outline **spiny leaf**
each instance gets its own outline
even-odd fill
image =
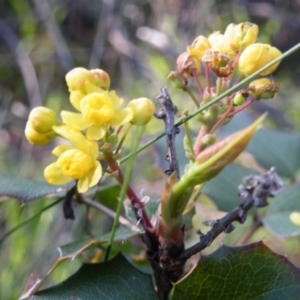
[[[8,176],[0,175],[0,195],[3,195],[15,198],[19,200],[24,203],[25,203],[31,200],[37,199],[50,194],[61,194],[66,191],[68,186],[57,186],[51,185],[45,182],[42,182],[22,179],[17,177],[12,177]]]
[[[72,260],[76,258],[80,254],[84,251],[88,249],[102,245],[108,242],[109,238],[109,233],[97,239],[80,241],[68,244],[59,248],[60,256],[53,265],[47,273],[45,277],[36,281],[35,283],[30,285],[30,289],[28,291],[26,288],[26,293],[22,295],[20,299],[27,299],[28,295],[30,295],[38,291],[45,282],[52,272],[60,265],[67,260],[71,259]],[[119,227],[116,232],[115,242],[122,242],[132,237],[137,235],[138,233],[130,230],[126,228]],[[29,280],[30,282],[30,277]]]
[[[95,264],[83,264],[81,268],[73,275],[59,285],[47,289],[39,292],[30,298],[30,300],[82,299],[97,300],[125,300],[123,299],[138,300],[142,299],[149,300],[156,300],[157,298],[156,294],[152,285],[152,280],[150,275],[147,275],[134,268],[121,254],[108,262]]]
[[[298,299],[300,291],[300,270],[293,265],[284,257],[276,254],[266,247],[262,242],[260,242],[240,247],[232,247],[222,246],[212,254],[202,258],[196,268],[185,278],[176,284],[174,290],[172,300],[189,300],[198,299],[205,300],[218,299],[227,300],[262,299],[266,300],[283,299]]]

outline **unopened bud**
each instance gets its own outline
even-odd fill
[[[211,45],[207,38],[201,35],[195,39],[191,45],[187,47],[187,51],[191,57],[192,57],[200,62],[201,62],[203,56],[207,49],[211,48]]]
[[[244,103],[246,98],[244,94],[239,92],[237,93],[236,93],[233,99],[233,103],[235,106],[239,106],[243,104]]]
[[[93,69],[89,71],[92,75],[94,78],[94,84],[99,87],[103,89],[108,90],[110,86],[110,78],[108,74],[104,70],[100,69]]]
[[[239,69],[242,74],[246,76],[249,76],[260,69],[264,66],[278,57],[282,54],[276,47],[273,47],[268,44],[255,43],[247,47],[242,53],[239,59]],[[269,68],[260,74],[264,76],[269,74],[275,71],[278,66],[280,62],[276,63]]]
[[[255,80],[250,83],[249,88],[250,92],[256,96],[257,100],[262,99],[269,99],[274,98],[277,94],[278,93],[280,84],[278,82],[274,82],[267,78],[262,78]]]
[[[230,45],[231,49],[235,51],[241,49],[239,48],[244,48],[254,43],[256,40],[258,33],[259,29],[257,25],[252,23],[246,22],[238,24],[233,24],[228,25],[225,31],[224,35],[227,39]]]
[[[145,125],[150,121],[154,114],[155,110],[155,106],[153,102],[150,99],[146,98],[140,98],[132,100],[127,104],[127,107],[131,108],[133,112],[133,117],[130,123],[139,126],[143,126]]]
[[[194,60],[192,56],[187,52],[183,52],[183,53],[179,55],[176,61],[177,69],[179,74],[187,78],[193,76],[192,69],[193,68],[195,68],[198,74],[200,73],[200,63]]]
[[[67,73],[65,78],[70,92],[75,91],[80,91],[84,93],[85,93],[85,81],[90,81],[88,82],[95,83],[95,79],[93,75],[86,69],[82,67],[78,67],[73,69]]]
[[[187,80],[184,78],[180,78],[182,77],[178,75],[177,72],[171,71],[168,77],[168,78],[172,83],[175,88],[181,89],[185,90],[187,84]]]
[[[40,145],[44,145],[49,143],[50,142],[51,142],[55,135],[55,133],[54,131],[50,131],[46,133],[39,133],[37,132],[33,129],[28,121],[25,128],[25,135],[27,139],[31,144]]]
[[[36,132],[42,134],[47,133],[52,130],[52,126],[56,125],[57,121],[57,118],[55,112],[51,109],[44,107],[40,106],[42,107],[37,107],[32,110],[29,115],[28,120],[29,123],[32,129]]]
[[[206,147],[215,143],[217,139],[217,135],[213,134],[207,134],[203,136],[202,140],[202,144]]]

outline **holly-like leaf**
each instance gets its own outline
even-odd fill
[[[102,245],[108,242],[110,236],[107,234],[102,236],[98,239],[90,240],[85,240],[72,243],[66,245],[59,248],[60,257],[56,261],[47,273],[46,276],[41,279],[36,280],[34,283],[31,283],[31,278],[29,278],[29,281],[20,299],[20,300],[27,299],[31,295],[37,292],[45,282],[53,271],[60,265],[67,260],[72,260],[76,258],[80,254],[88,249]],[[119,227],[116,232],[114,242],[123,242],[134,236],[135,236],[139,233],[134,232],[126,228]]]
[[[149,300],[154,300],[158,299],[153,287],[151,276],[143,273],[133,267],[121,254],[108,262],[95,264],[83,264],[81,268],[73,275],[59,285],[47,289],[39,292],[30,298],[30,300],[49,300],[68,299],[111,300],[125,300],[123,299],[138,300],[142,299]]]
[[[261,130],[254,138],[248,149],[254,156],[261,165],[267,169],[273,166],[276,166],[277,173],[281,176],[292,178],[294,177],[296,172],[300,169],[300,135],[295,133],[282,132],[278,131],[266,130]]]
[[[263,219],[263,222],[267,229],[280,238],[283,238],[300,235],[300,227],[292,223],[289,217],[291,213],[296,211],[300,212],[300,203],[299,199],[300,191],[300,184],[298,184],[286,189],[275,197],[275,198],[269,206],[265,215]]]
[[[67,244],[63,246],[60,246],[59,249],[61,256],[66,256],[72,254],[76,255],[80,253],[85,250],[102,245],[107,242],[108,242],[110,237],[110,233],[106,234],[101,236],[102,237],[97,237],[93,239],[87,239]],[[117,228],[116,233],[114,238],[114,242],[123,242],[139,234],[139,232],[134,231],[127,228],[122,227],[118,227],[120,228]]]
[[[21,179],[22,178],[8,176],[0,175],[0,195],[4,196],[8,196],[19,200],[24,203],[28,202],[28,201],[36,199],[52,194],[61,194],[67,190],[68,186],[57,186],[51,185],[45,182],[43,182]]]
[[[181,300],[185,299],[189,300],[196,299],[206,300],[217,299],[227,300],[250,299],[262,299],[266,300],[283,299],[298,299],[300,291],[300,270],[293,265],[284,257],[276,254],[266,247],[262,242],[259,242],[240,247],[230,247],[223,245],[215,252],[205,257],[202,257],[199,263],[192,273],[180,282],[175,285],[174,292],[172,300]]]

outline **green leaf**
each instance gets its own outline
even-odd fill
[[[211,180],[204,186],[203,191],[206,195],[210,197],[216,204],[220,210],[225,211],[229,211],[231,210],[242,202],[241,198],[238,195],[238,187],[242,182],[243,177],[253,174],[257,174],[257,172],[253,170],[248,169],[235,164],[231,164],[224,169],[217,177]]]
[[[62,256],[66,256],[72,254],[80,253],[85,250],[102,245],[108,242],[110,237],[110,233],[91,239],[87,239],[67,244],[59,247],[60,255]],[[114,242],[123,242],[133,237],[138,235],[139,233],[123,227],[119,227],[118,229],[117,227],[116,233],[114,238]]]
[[[270,167],[275,166],[277,171],[279,175],[290,178],[294,178],[296,173],[300,168],[300,135],[296,133],[292,133],[268,130],[264,129],[258,131],[247,149],[251,153],[252,153],[257,160],[265,169],[269,169]]]
[[[83,264],[81,268],[73,275],[59,285],[47,289],[39,292],[30,298],[30,300],[70,299],[109,300],[125,300],[123,299],[138,300],[142,299],[149,300],[153,300],[158,299],[152,285],[152,280],[150,275],[147,275],[134,268],[121,254],[108,262],[95,264]]]
[[[300,233],[300,227],[295,225],[290,221],[289,217],[291,213],[296,211],[300,212],[300,203],[299,199],[300,191],[300,184],[298,184],[286,189],[275,197],[275,198],[269,206],[263,219],[263,222],[267,229],[280,238],[284,238],[299,235]]]
[[[252,154],[253,154],[258,163],[266,169],[275,166],[278,173],[281,176],[289,178],[293,178],[295,174],[300,168],[300,134],[296,133],[274,130],[260,129],[255,135],[246,150]],[[249,124],[253,121],[253,117],[247,113],[243,113],[234,117],[228,125],[220,128],[221,136],[226,136],[240,129]]]
[[[120,192],[120,185],[116,184],[111,184],[107,186],[106,185],[102,186],[101,184],[100,188],[97,193],[97,197],[100,203],[101,203],[107,207],[115,211],[117,207],[118,203],[118,199]]]
[[[66,191],[68,186],[57,186],[51,185],[45,182],[42,182],[22,179],[22,178],[0,175],[0,195],[5,196],[13,197],[25,203],[31,200],[37,199],[50,194],[61,194]]]
[[[189,300],[198,299],[205,300],[218,299],[227,300],[262,299],[266,300],[283,299],[299,299],[300,287],[300,270],[293,265],[284,257],[274,253],[261,242],[239,247],[230,247],[223,245],[215,252],[201,259],[198,265],[189,276],[176,284],[174,290],[172,300]]]

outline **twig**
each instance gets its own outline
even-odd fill
[[[268,205],[267,198],[273,196],[283,189],[283,183],[277,174],[273,166],[264,176],[253,175],[245,178],[244,183],[248,185],[245,188],[242,184],[239,188],[239,195],[244,201],[243,203],[234,209],[222,218],[222,219],[205,222],[206,225],[212,226],[212,229],[205,234],[200,233],[200,242],[185,250],[181,255],[177,257],[177,260],[185,260],[209,246],[218,235],[223,232],[229,233],[235,228],[232,224],[235,220],[240,223],[244,223],[246,219],[247,213],[252,207],[263,207]]]
[[[82,195],[81,196],[80,201],[99,210],[103,212],[107,215],[114,219],[115,219],[116,215],[116,212],[110,209],[102,204]],[[141,231],[139,227],[138,227],[132,223],[127,219],[122,216],[120,216],[119,219],[119,223],[127,227],[132,230],[140,232]]]
[[[156,98],[161,102],[164,107],[155,115],[158,119],[162,119],[164,121],[167,140],[167,144],[168,150],[167,158],[170,166],[166,173],[170,175],[176,171],[178,179],[180,177],[179,172],[179,166],[176,153],[175,142],[175,137],[178,132],[178,128],[174,126],[175,122],[175,116],[177,112],[177,107],[173,103],[166,87],[161,89],[162,92],[163,93]]]

